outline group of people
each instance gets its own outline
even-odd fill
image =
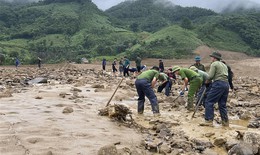
[[[139,96],[138,101],[137,112],[143,115],[144,109],[145,95],[149,100],[152,107],[152,111],[154,115],[160,115],[159,107],[158,103],[157,98],[153,90],[155,86],[157,81],[161,81],[161,84],[156,91],[161,92],[164,87],[165,89],[165,95],[168,96],[171,89],[172,81],[174,79],[178,76],[183,80],[183,85],[180,91],[179,95],[183,96],[187,90],[188,91],[187,110],[189,112],[194,111],[194,98],[196,93],[198,99],[203,98],[203,105],[205,109],[205,121],[199,125],[204,126],[213,126],[214,112],[214,105],[217,101],[223,126],[229,126],[229,121],[227,112],[227,108],[226,104],[229,92],[229,88],[233,89],[232,78],[233,74],[229,66],[225,64],[220,53],[218,52],[214,52],[210,55],[212,63],[211,63],[209,71],[207,73],[204,66],[200,63],[201,59],[200,56],[196,56],[195,59],[196,63],[188,68],[183,68],[179,66],[173,66],[172,68],[168,69],[166,73],[163,72],[165,68],[155,66],[151,69],[143,72],[136,78],[135,84],[138,95]],[[206,96],[204,93],[201,92],[206,92]]]
[[[20,60],[19,60],[17,56],[15,59],[15,66],[17,70],[18,68],[21,64]],[[42,64],[42,59],[39,57],[37,57],[37,63],[39,70],[41,68]]]
[[[115,77],[119,68],[119,73],[121,76],[128,77],[130,76],[129,72],[132,73],[134,73],[134,76],[136,76],[140,74],[141,72],[146,70],[146,65],[142,65],[142,59],[138,55],[135,60],[135,67],[130,67],[131,62],[130,61],[125,55],[125,57],[120,59],[119,62],[118,61],[117,58],[114,59],[112,63],[112,71]],[[164,64],[162,60],[159,60],[159,68],[160,72],[164,72]],[[102,63],[102,67],[103,71],[106,71],[107,60],[104,58],[103,57]],[[118,68],[117,67],[117,61],[118,63]]]

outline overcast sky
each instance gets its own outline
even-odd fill
[[[171,1],[175,4],[183,6],[194,6],[211,9],[216,11],[218,12],[227,7],[227,6],[231,7],[235,7],[234,8],[242,3],[242,5],[248,8],[253,7],[257,4],[260,5],[260,0],[169,0]],[[105,10],[111,7],[120,3],[121,2],[126,1],[124,0],[92,0],[100,9]]]

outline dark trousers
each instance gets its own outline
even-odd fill
[[[105,70],[106,65],[102,65],[102,69]]]
[[[127,76],[125,75],[129,76],[129,67],[124,67],[124,76]]]
[[[162,91],[165,87],[165,95],[168,96],[169,96],[172,85],[172,81],[170,80],[168,80],[168,81],[164,83],[158,87],[157,92],[162,92]]]
[[[136,69],[137,67],[137,72],[140,72],[141,70],[141,66],[137,66]]]
[[[207,83],[207,87],[205,84],[203,84],[197,94],[197,103],[199,101],[201,97],[204,90],[205,88],[206,90],[206,91],[201,101],[201,102],[203,106],[204,107],[205,107],[205,103],[207,96],[208,93],[211,87],[211,83],[209,83],[208,85]]]
[[[214,117],[214,105],[217,101],[222,121],[227,122],[228,120],[227,109],[226,104],[228,96],[229,90],[229,86],[228,82],[222,81],[215,81],[214,83],[213,81],[211,88],[208,93],[207,96],[205,103],[205,120],[209,121],[213,121]]]
[[[145,95],[148,98],[151,104],[153,113],[159,113],[159,108],[156,95],[155,94],[151,86],[151,83],[149,82],[145,79],[137,79],[135,82],[136,89],[139,97],[138,100],[138,108],[137,106],[138,113],[143,113],[144,109]]]

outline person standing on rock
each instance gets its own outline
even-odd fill
[[[168,96],[169,96],[172,85],[172,82],[170,78],[164,73],[160,73],[159,77],[158,78],[158,79],[161,83],[158,88],[157,91],[158,92],[160,93],[165,87],[165,95]]]
[[[137,70],[137,75],[139,75],[141,71],[141,59],[138,55],[135,61]]]
[[[160,72],[164,72],[164,64],[162,60],[159,60],[159,70]]]
[[[148,98],[151,104],[153,114],[157,115],[161,114],[159,112],[159,108],[157,98],[153,90],[154,87],[158,79],[159,75],[159,68],[156,66],[155,66],[150,70],[148,70],[141,73],[137,78],[135,82],[136,89],[139,97],[138,100],[138,105],[137,110],[138,114],[143,114],[144,110],[145,95]]]
[[[16,70],[20,64],[20,62],[18,58],[16,57],[15,62],[15,64]]]
[[[117,59],[115,58],[112,64],[112,71],[114,75],[115,77],[116,75],[117,70],[116,65]]]
[[[42,61],[40,57],[37,58],[38,63],[37,61],[38,66],[39,70],[41,67]]]
[[[130,61],[129,60],[125,55],[124,60],[124,66],[123,64],[124,70],[124,76],[126,76],[126,74],[129,78],[129,73]]]
[[[103,58],[102,63],[102,68],[104,72],[106,69],[106,60],[107,59]]]
[[[205,122],[200,124],[202,126],[213,126],[214,114],[214,105],[217,101],[222,121],[222,125],[225,126],[229,126],[229,121],[227,112],[227,108],[226,104],[228,96],[229,91],[228,74],[228,69],[226,65],[219,60],[223,59],[221,58],[221,54],[218,52],[214,52],[210,55],[212,62],[211,66],[210,64],[209,77],[206,83],[208,83],[211,79],[213,82],[211,88],[208,93],[205,103]]]
[[[204,65],[200,63],[201,61],[201,57],[200,56],[196,56],[194,60],[195,60],[195,64],[194,64],[190,66],[194,66],[200,70],[204,71],[205,73],[206,71]]]
[[[200,87],[202,83],[202,79],[200,75],[194,71],[186,68],[182,68],[178,66],[174,66],[172,69],[174,74],[181,76],[181,78],[184,82],[184,84],[182,90],[180,91],[180,95],[182,96],[184,95],[184,91],[187,89],[188,83],[190,83],[190,86],[188,92],[188,101],[187,110],[190,112],[194,110],[193,99],[194,99],[194,95],[198,90]]]
[[[120,76],[122,76],[124,71],[123,62],[123,58],[121,58],[119,62],[119,68]]]

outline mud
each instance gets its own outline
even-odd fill
[[[146,102],[144,115],[137,115],[136,110],[137,96],[134,86],[135,78],[125,78],[110,105],[121,104],[127,107],[131,112],[131,119],[127,116],[119,121],[108,117],[98,115],[100,109],[104,108],[117,86],[122,77],[113,77],[109,70],[102,73],[100,64],[68,64],[46,65],[40,70],[33,66],[23,66],[16,70],[11,66],[5,66],[0,68],[0,153],[7,155],[33,154],[31,155],[54,154],[62,155],[79,154],[85,155],[92,154],[102,154],[106,149],[121,154],[226,154],[230,151],[245,147],[252,149],[248,152],[258,153],[260,145],[257,140],[260,134],[258,125],[260,109],[259,95],[259,76],[256,72],[259,68],[260,59],[250,58],[243,60],[238,56],[227,60],[235,74],[234,83],[236,91],[230,92],[228,104],[230,120],[230,128],[222,127],[217,106],[215,108],[215,116],[214,127],[203,127],[198,125],[203,121],[204,108],[202,108],[196,113],[195,118],[191,119],[192,113],[188,113],[185,108],[186,96],[172,102],[178,95],[179,84],[173,86],[173,96],[167,97],[162,94],[157,94],[160,104],[161,116],[153,117],[148,99]],[[165,60],[165,66],[169,67],[173,65],[189,66],[194,60]],[[33,83],[28,84],[28,80],[32,80],[41,77],[47,78],[47,83]],[[156,65],[159,60],[150,59],[142,61],[151,66]],[[205,60],[204,64],[209,65],[209,61]],[[247,142],[244,144],[239,142]]]

